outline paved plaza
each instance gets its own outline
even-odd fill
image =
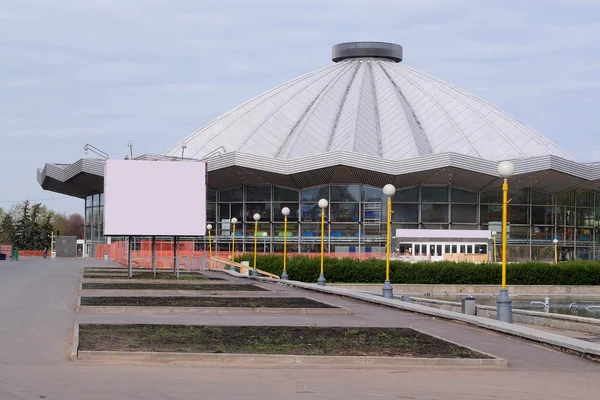
[[[352,315],[196,315],[88,314],[75,312],[82,267],[110,266],[109,262],[86,260],[49,260],[24,258],[18,262],[0,262],[0,400],[44,399],[50,400],[81,399],[186,399],[190,398],[243,399],[283,398],[288,399],[528,399],[597,399],[600,391],[600,364],[543,347],[530,342],[471,327],[328,295],[267,283],[259,283],[263,287],[281,292],[280,296],[303,296],[352,309]],[[272,367],[243,367],[210,365],[72,361],[68,360],[71,348],[73,326],[75,322],[111,322],[255,325],[382,326],[411,327],[509,360],[507,369],[409,368],[363,368],[282,366]],[[248,283],[244,280],[228,277],[233,282]]]

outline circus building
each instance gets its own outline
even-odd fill
[[[254,245],[254,214],[259,212],[260,250],[278,252],[283,250],[283,207],[288,207],[287,251],[304,253],[319,252],[321,231],[319,199],[327,199],[326,220],[326,251],[339,254],[384,252],[388,201],[381,188],[390,182],[397,188],[392,200],[392,230],[420,230],[424,238],[428,237],[426,230],[495,231],[501,230],[501,180],[496,169],[500,161],[511,160],[516,170],[510,180],[507,235],[509,260],[552,259],[554,238],[562,250],[579,259],[600,259],[600,164],[578,162],[558,146],[506,112],[450,84],[404,65],[401,45],[377,42],[351,42],[332,46],[332,64],[286,82],[234,108],[192,133],[156,159],[204,159],[208,165],[207,220],[213,227],[214,244],[219,251],[231,250],[231,218],[237,218],[235,251],[251,251]],[[38,181],[44,189],[85,199],[87,255],[94,256],[94,243],[103,243],[103,158],[83,158],[71,164],[49,163],[38,171]],[[420,251],[425,254],[431,250],[424,246]]]

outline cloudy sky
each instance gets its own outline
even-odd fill
[[[63,212],[81,212],[84,202],[43,191],[36,182],[36,169],[46,162],[72,162],[84,156],[83,147],[88,142],[106,151],[113,158],[124,158],[129,140],[133,141],[135,154],[163,152],[201,126],[240,103],[286,81],[329,64],[332,44],[345,41],[370,40],[395,42],[404,45],[404,63],[456,85],[506,110],[558,144],[579,161],[600,160],[600,0],[271,0],[0,0],[0,207],[9,208],[12,201],[48,199],[44,203]]]

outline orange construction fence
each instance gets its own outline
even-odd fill
[[[199,269],[199,259],[209,256],[209,252],[202,250],[195,250],[194,241],[180,241],[178,248],[178,253],[180,264],[180,268]],[[121,241],[109,244],[100,244],[96,245],[96,259],[103,259],[106,254],[109,259],[123,265],[127,265],[128,249],[128,241]],[[151,268],[152,260],[152,242],[149,240],[143,240],[136,244],[136,249],[132,251],[132,265],[137,268]],[[170,269],[174,269],[174,243],[170,241],[156,241],[156,260],[157,268]],[[363,259],[376,258],[385,258],[385,253],[326,252],[325,256],[329,257]],[[306,253],[302,253],[290,252],[287,257],[301,256],[316,257],[320,257],[320,253],[316,252]],[[231,252],[227,251],[213,251],[211,255],[223,258],[231,259]],[[236,251],[236,256],[250,253],[248,252],[244,253],[240,251]],[[265,253],[267,254],[276,254],[283,257],[282,253]],[[266,254],[262,252],[258,252],[259,255]]]

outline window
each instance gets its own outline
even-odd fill
[[[332,203],[331,206],[331,221],[340,222],[359,222],[359,203]]]
[[[253,221],[253,217],[256,212],[261,216],[260,221],[270,221],[271,217],[271,212],[270,214],[271,207],[269,203],[247,203],[246,206],[245,221]]]
[[[508,196],[509,199],[511,204],[530,204],[529,194],[529,190],[527,189],[509,189]]]
[[[312,201],[317,202],[323,198],[329,200],[329,186],[324,186],[302,190],[301,195],[301,201]]]
[[[532,206],[532,225],[553,225],[552,218],[552,206],[543,207],[537,206]]]
[[[331,202],[360,202],[360,187],[357,185],[331,185]]]
[[[494,189],[496,190],[481,192],[480,198],[480,202],[483,203],[502,203],[503,201],[502,194],[502,190],[500,189]]]
[[[103,205],[102,206],[104,205],[104,195],[102,192],[99,196],[99,205]]]
[[[318,206],[318,203],[303,203],[301,206],[301,220],[305,222],[321,222],[321,210]],[[327,221],[328,213],[328,209],[325,209],[325,218]]]
[[[448,187],[421,187],[421,202],[448,202]]]
[[[480,212],[480,223],[486,223],[492,221],[502,221],[502,205],[481,205]]]
[[[508,204],[508,221],[512,224],[529,224],[529,206],[520,206]]]
[[[577,192],[576,195],[576,206],[579,207],[593,207],[594,205],[593,193],[591,192]]]
[[[421,204],[421,222],[448,222],[448,204]]]
[[[274,193],[273,198],[274,196],[274,201],[291,202],[299,202],[299,192],[296,190],[289,189],[278,187],[273,188]]]
[[[243,190],[242,186],[237,188],[226,190],[221,190],[219,193],[219,201],[222,202],[230,202],[239,201],[239,202],[243,201]]]
[[[346,237],[351,237],[358,238],[359,234],[359,228],[358,224],[339,224],[331,223],[331,237],[334,241],[335,238]]]
[[[477,203],[477,193],[459,189],[455,188],[451,188],[451,199],[453,203]]]
[[[419,202],[419,187],[412,187],[414,188],[402,189],[398,189],[392,199],[393,202]],[[384,200],[387,201],[387,198]]]
[[[290,213],[288,216],[288,221],[298,221],[299,215],[299,207],[298,203],[273,203],[273,221],[284,221],[284,217],[281,211],[284,207],[288,207],[290,209]]]
[[[561,193],[557,195],[557,204],[560,205],[567,206],[571,206],[575,204],[575,199],[574,192],[568,192],[564,193]]]
[[[383,193],[382,188],[378,188],[367,186],[362,186],[362,201],[367,202],[387,202],[387,197]]]
[[[213,189],[208,188],[207,191],[207,202],[217,202],[217,191]]]
[[[477,205],[459,204],[452,204],[451,213],[452,211],[451,221],[454,223],[477,223]]]
[[[251,202],[257,201],[264,202],[271,202],[271,185],[260,185],[262,186],[254,185],[245,185],[246,197],[246,201]]]
[[[532,204],[537,205],[552,205],[553,196],[545,193],[532,190],[531,197],[532,195]]]
[[[392,222],[418,222],[418,204],[392,204]],[[384,220],[388,219],[386,217]]]
[[[206,216],[207,223],[208,222],[215,222],[216,220],[216,204],[214,203],[207,203]]]

